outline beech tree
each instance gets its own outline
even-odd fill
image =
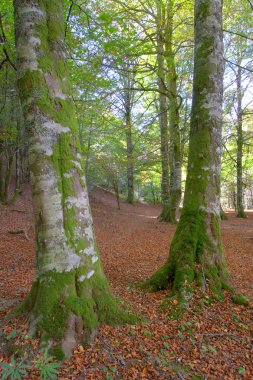
[[[148,280],[143,284],[155,290],[171,286],[173,292],[177,293],[183,302],[191,298],[193,293],[194,280],[205,289],[207,282],[215,293],[219,293],[221,289],[228,286],[228,278],[222,246],[220,231],[220,168],[223,85],[223,72],[224,68],[223,55],[222,22],[222,0],[195,0],[195,37],[193,98],[190,131],[190,138],[187,179],[182,214],[170,248],[170,253],[167,262]]]
[[[169,199],[169,203],[163,210],[161,217],[162,220],[167,222],[176,223],[181,199],[181,168],[182,164],[181,155],[182,155],[181,148],[181,139],[179,125],[179,111],[180,105],[178,101],[177,76],[175,62],[175,54],[173,50],[173,28],[174,26],[173,21],[175,10],[175,5],[174,0],[167,0],[167,16],[165,30],[165,55],[167,64],[168,76],[167,84],[168,88],[169,110],[169,168],[170,178],[169,182],[170,184],[169,188],[170,192]]]
[[[15,33],[17,56],[18,82],[25,122],[29,137],[30,150],[29,155],[32,191],[36,231],[36,276],[29,295],[21,307],[21,311],[30,312],[30,329],[32,333],[38,333],[43,341],[47,341],[56,356],[70,355],[73,348],[77,343],[90,340],[98,323],[114,323],[130,320],[128,315],[118,310],[116,302],[112,295],[102,268],[93,233],[91,216],[84,173],[84,165],[73,104],[71,98],[71,90],[64,60],[64,13],[62,0],[14,0]]]

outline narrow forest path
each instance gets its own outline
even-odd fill
[[[252,309],[232,304],[227,297],[223,303],[216,302],[210,306],[206,305],[199,311],[194,309],[178,320],[169,321],[167,311],[159,308],[167,292],[149,294],[130,289],[131,286],[148,277],[166,260],[171,240],[176,227],[169,224],[158,222],[157,217],[160,212],[160,206],[143,204],[129,205],[122,201],[118,211],[114,194],[95,186],[90,196],[96,236],[104,267],[114,292],[129,304],[138,313],[147,317],[147,324],[136,326],[111,327],[105,326],[100,329],[93,347],[78,347],[71,361],[66,361],[58,379],[148,379],[152,380],[169,379],[253,379],[252,350],[250,339]],[[11,206],[2,206],[0,212],[0,316],[2,320],[7,311],[24,298],[30,288],[34,273],[34,252],[35,248],[31,199],[29,189]],[[233,213],[229,213],[229,219],[222,222],[222,235],[227,261],[233,284],[253,299],[253,257],[252,252],[253,230],[253,213],[249,212],[246,220],[236,219]],[[18,326],[16,320],[3,329],[9,333],[13,329],[25,331],[26,325]],[[28,379],[39,379],[35,372]],[[10,353],[3,353],[2,361]]]

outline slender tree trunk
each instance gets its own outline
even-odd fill
[[[14,157],[14,153],[10,152],[9,151],[9,156],[7,162],[5,180],[4,190],[3,203],[7,204],[8,202],[10,187],[11,182],[13,175],[13,167]]]
[[[113,188],[115,193],[117,204],[118,209],[120,210],[120,199],[119,190],[119,186],[118,181],[112,181]]]
[[[127,184],[128,182],[127,191],[127,202],[131,204],[135,203],[134,202],[134,173],[133,152],[132,131],[131,109],[130,97],[128,95],[126,100],[125,98],[126,105],[125,103],[125,107],[126,109],[125,111],[126,131],[127,153]]]
[[[17,53],[18,81],[25,122],[29,136],[29,158],[36,231],[36,277],[29,295],[20,309],[29,311],[31,332],[38,333],[43,341],[47,341],[54,354],[69,356],[77,343],[90,340],[99,323],[113,323],[129,319],[126,315],[119,311],[104,274],[94,240],[91,216],[84,173],[84,162],[78,136],[78,129],[71,97],[71,91],[64,61],[64,16],[62,0],[34,0],[28,1],[14,0],[15,18],[15,32]]]
[[[177,78],[175,66],[175,61],[172,42],[173,34],[173,12],[174,0],[168,0],[167,7],[167,25],[165,37],[165,51],[168,73],[168,86],[169,108],[169,158],[170,180],[170,195],[169,204],[165,213],[163,220],[172,223],[176,223],[179,211],[179,207],[181,199],[181,143],[179,125],[179,108],[177,90]]]
[[[220,206],[220,216],[221,220],[227,220],[228,218],[227,214],[225,213],[221,205]]]
[[[207,286],[217,293],[228,284],[227,274],[220,233],[220,167],[221,145],[222,104],[223,90],[223,65],[222,16],[222,0],[195,0],[195,46],[194,69],[193,99],[191,119],[189,157],[184,203],[181,217],[170,248],[170,255],[165,265],[161,268],[148,280],[143,284],[155,290],[170,286],[184,303],[191,298],[194,290],[195,278],[204,291]]]
[[[242,81],[241,74],[241,69],[239,66],[238,68],[236,80],[237,88],[237,164],[237,188],[236,203],[237,217],[242,218],[246,218],[246,215],[244,211],[243,196],[243,181],[242,177],[243,171],[242,165],[243,149],[243,142],[242,119],[242,98],[241,79]]]
[[[19,97],[16,105],[17,109],[16,111],[17,133],[17,148],[16,161],[17,159],[16,166],[17,177],[16,182],[16,188],[17,192],[20,192],[24,183],[26,183],[28,179],[27,166],[28,168],[28,149],[27,136],[25,127],[22,113],[22,109]]]
[[[123,103],[125,124],[126,138],[126,147],[127,169],[127,201],[130,205],[134,203],[134,159],[133,154],[134,150],[132,132],[132,112],[134,100],[134,92],[132,88],[134,87],[135,79],[134,68],[135,70],[135,63],[130,61],[129,57],[123,67],[124,72],[121,79],[124,88],[123,93]]]
[[[164,56],[164,30],[163,26],[164,16],[164,10],[159,1],[157,1],[157,64],[158,66],[157,71],[158,79],[159,101],[159,119],[161,142],[161,154],[162,170],[161,189],[162,211],[159,217],[161,221],[165,220],[167,214],[167,210],[169,203],[169,165],[168,124],[168,118],[167,91],[165,83],[166,83],[165,63]]]
[[[0,143],[0,198],[1,202],[3,202],[4,188],[4,178],[3,169],[4,171],[3,158],[4,153],[3,150],[2,143]]]
[[[88,175],[90,160],[91,143],[92,133],[92,129],[89,130],[89,131],[87,147],[86,155],[85,166],[85,172],[88,179]],[[91,120],[91,124],[92,126],[92,122]]]

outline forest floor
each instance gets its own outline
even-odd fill
[[[222,236],[225,254],[233,285],[251,299],[251,306],[246,307],[233,304],[227,293],[223,302],[214,301],[207,295],[203,301],[197,295],[188,312],[176,319],[170,319],[169,307],[161,309],[161,303],[168,298],[169,292],[145,293],[131,287],[152,274],[167,258],[170,243],[176,226],[157,221],[161,207],[155,205],[139,204],[132,206],[122,202],[119,211],[113,194],[100,188],[94,188],[91,195],[91,202],[96,236],[104,267],[114,293],[130,306],[138,315],[145,318],[145,322],[131,326],[101,327],[92,346],[77,347],[71,360],[65,361],[60,370],[59,379],[92,379],[96,380],[145,379],[155,380],[184,379],[198,380],[203,379],[253,379],[252,342],[253,253],[253,212],[247,212],[248,219],[236,219],[234,213],[228,213],[228,221],[222,221]],[[0,363],[9,360],[11,354],[20,353],[31,360],[31,352],[36,349],[38,341],[28,339],[26,323],[15,320],[5,321],[6,313],[23,300],[30,288],[34,274],[35,251],[33,219],[30,194],[28,190],[16,200],[16,205],[0,207],[0,318],[2,322],[2,345],[0,349]],[[41,379],[33,363],[28,374],[22,378],[34,380]]]

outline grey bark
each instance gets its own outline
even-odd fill
[[[14,0],[15,33],[17,56],[18,78],[21,100],[29,142],[29,159],[36,233],[36,277],[29,295],[21,307],[30,313],[30,331],[38,334],[58,354],[70,356],[75,344],[91,340],[99,323],[113,323],[128,319],[119,312],[104,275],[94,238],[90,209],[84,173],[84,162],[78,136],[78,129],[65,62],[64,43],[64,13],[62,0],[32,0],[28,1]]]
[[[169,202],[169,142],[168,119],[168,109],[167,94],[166,81],[165,60],[165,56],[164,45],[165,41],[164,32],[164,9],[158,0],[157,2],[157,16],[156,35],[157,39],[156,43],[157,55],[157,72],[158,80],[159,102],[159,121],[161,141],[161,156],[162,170],[161,189],[162,211],[159,217],[160,220],[163,220],[166,213]]]
[[[195,39],[193,97],[191,119],[188,167],[184,203],[181,217],[171,245],[169,257],[165,265],[161,268],[144,284],[154,290],[171,286],[174,293],[177,293],[184,304],[193,296],[195,281],[205,291],[208,283],[214,293],[220,293],[221,289],[228,286],[228,280],[220,233],[220,170],[221,148],[222,107],[223,91],[223,72],[224,68],[223,55],[222,22],[222,0],[195,0]]]
[[[242,90],[241,85],[242,87],[242,70],[240,66],[238,66],[237,74],[236,79],[237,93],[237,111],[236,109],[237,115],[237,159],[236,163],[237,173],[237,186],[236,203],[237,217],[246,218],[246,215],[244,211],[243,196],[243,169],[242,165],[243,151],[243,133],[242,126],[243,122],[242,117],[243,117],[242,104]]]

